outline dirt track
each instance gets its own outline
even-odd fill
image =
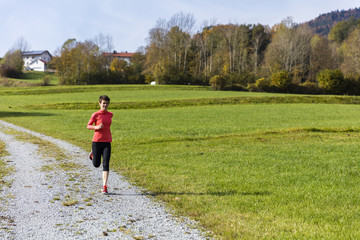
[[[163,205],[153,200],[137,188],[131,185],[121,176],[113,172],[110,173],[109,184],[109,194],[104,196],[101,192],[101,169],[94,168],[85,151],[66,142],[24,129],[0,120],[0,140],[6,144],[6,151],[10,154],[4,160],[17,169],[5,179],[11,183],[11,187],[4,187],[0,193],[0,239],[98,239],[102,237],[109,239],[204,239],[201,231],[195,228],[196,223],[184,218],[176,219],[169,213]],[[18,140],[12,135],[6,133],[6,129],[11,129],[37,137],[54,144],[64,152],[67,156],[56,159],[52,156],[44,156],[38,145]]]

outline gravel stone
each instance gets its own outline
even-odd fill
[[[12,129],[33,135],[56,145],[67,155],[66,159],[56,159],[46,156],[39,151],[39,146],[28,142],[19,141],[13,136],[0,131],[0,140],[6,144],[6,151],[10,154],[4,160],[15,169],[4,181],[12,183],[10,187],[4,186],[0,191],[0,239],[149,239],[208,239],[209,232],[200,228],[196,222],[184,217],[175,218],[162,202],[156,201],[143,190],[130,184],[124,177],[114,172],[110,172],[108,184],[109,188],[109,194],[105,195],[101,193],[102,177],[102,168],[94,168],[88,157],[88,153],[82,149],[67,142],[44,135],[0,120],[0,129]],[[65,164],[76,164],[77,168],[68,170],[56,166],[60,163]]]

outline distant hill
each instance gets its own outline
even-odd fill
[[[350,20],[351,18],[358,19],[360,18],[360,8],[356,8],[354,9],[345,10],[339,11],[339,10],[328,13],[323,14],[316,18],[308,22],[307,22],[312,29],[317,33],[321,35],[328,35],[331,29],[336,23],[347,20]]]

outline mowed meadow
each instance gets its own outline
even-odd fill
[[[360,104],[360,98],[348,96],[305,96],[297,95],[212,91],[208,87],[180,86],[107,85],[103,86],[64,86],[17,88],[0,88],[0,119],[39,132],[68,141],[89,151],[93,132],[87,129],[86,125],[92,113],[98,109],[97,100],[100,95],[107,94],[111,99],[109,110],[114,113],[112,128],[113,135],[111,169],[124,175],[133,183],[144,188],[144,193],[167,203],[177,214],[197,220],[203,227],[212,231],[215,237],[224,239],[360,239]],[[109,188],[113,188],[110,175]]]

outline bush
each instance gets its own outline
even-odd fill
[[[151,82],[155,81],[155,79],[152,75],[148,74],[146,74],[145,77],[145,82],[146,84],[150,84]]]
[[[323,89],[325,93],[334,94],[341,94],[345,93],[347,83],[346,82],[343,73],[339,70],[325,69],[319,73],[317,77],[317,81],[319,82],[319,87]]]
[[[255,86],[261,91],[269,91],[271,88],[271,83],[269,79],[261,78],[256,81]]]
[[[50,82],[52,78],[50,75],[45,75],[42,80],[42,86],[49,86],[50,84]]]
[[[7,52],[1,62],[0,69],[0,75],[4,77],[17,78],[21,77],[24,63],[22,58],[22,54],[20,50],[11,51],[13,50]]]
[[[2,77],[15,78],[20,78],[22,74],[22,71],[18,71],[18,70],[10,66],[3,64],[1,65],[0,66],[0,74]]]
[[[31,83],[22,81],[12,80],[5,78],[0,78],[0,87],[27,87],[36,86],[36,85]]]
[[[294,92],[301,94],[320,94],[322,93],[322,89],[318,86],[319,85],[313,82],[307,81],[297,86],[297,90]]]
[[[345,78],[346,86],[346,88],[345,93],[349,95],[360,95],[360,76],[355,76],[357,77],[349,77]]]
[[[248,89],[244,87],[240,84],[235,84],[231,85],[226,85],[223,90],[228,91],[248,91]]]
[[[292,78],[291,74],[287,71],[285,70],[281,70],[271,75],[271,81],[272,85],[276,86],[280,91],[285,92],[290,92],[293,85],[292,82]]]
[[[226,85],[226,78],[224,76],[218,75],[214,75],[216,76],[211,77],[209,81],[210,86],[211,85],[214,90],[224,90],[224,89]]]
[[[248,84],[247,89],[248,91],[253,92],[275,92],[273,93],[283,92],[276,86],[272,85],[270,80],[265,78],[260,78],[253,84]]]

